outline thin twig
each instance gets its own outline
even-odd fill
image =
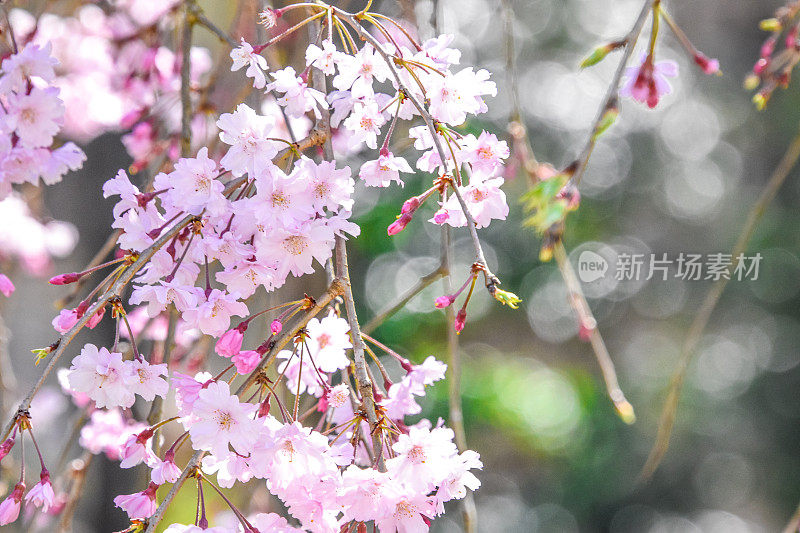
[[[744,253],[759,221],[800,157],[800,132],[793,140],[762,191],[758,199],[749,212],[744,226],[731,253],[732,262],[727,269],[727,274],[716,280],[710,289],[691,325],[682,347],[679,360],[671,378],[666,400],[660,417],[656,440],[649,454],[647,461],[639,475],[639,479],[643,482],[649,479],[658,467],[668,449],[683,384],[697,345],[720,298],[727,284],[738,257]]]
[[[378,327],[390,317],[406,306],[406,304],[418,294],[446,274],[443,266],[439,266],[436,270],[420,278],[415,286],[411,288],[402,296],[397,301],[390,304],[383,309],[364,326],[363,325],[362,331],[369,334]]]
[[[568,290],[570,303],[577,315],[582,328],[588,332],[593,349],[604,379],[608,395],[622,420],[629,424],[635,423],[635,416],[633,407],[627,400],[619,385],[614,365],[602,337],[597,328],[597,323],[586,300],[574,271],[568,259],[563,242],[559,240],[554,247],[554,254],[557,263]]]

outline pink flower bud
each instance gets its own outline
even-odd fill
[[[453,296],[447,295],[443,296],[435,298],[435,307],[441,309],[445,308],[452,304],[454,300]]]
[[[0,525],[6,525],[15,521],[19,515],[21,504],[20,505],[25,489],[25,485],[22,483],[18,483],[14,488],[11,494],[4,500],[0,504]]]
[[[5,274],[0,274],[0,293],[8,297],[15,291],[15,287],[9,278]]]
[[[245,350],[233,356],[232,361],[235,364],[237,372],[241,374],[248,374],[254,370],[258,365],[261,359],[261,355],[259,352],[252,350]]]
[[[760,52],[760,57],[765,59],[770,57],[773,53],[776,45],[776,40],[774,37],[770,37],[763,43]]]
[[[282,324],[280,320],[276,319],[274,320],[273,320],[270,326],[271,333],[274,335],[280,333],[282,330]]]
[[[397,234],[404,230],[405,228],[411,220],[412,216],[407,214],[403,214],[394,222],[387,228],[387,232],[390,237]]]
[[[401,214],[410,214],[417,210],[420,205],[420,201],[418,197],[414,196],[405,201],[401,209]]]
[[[7,455],[9,454],[15,443],[15,439],[12,437],[7,438],[0,446],[0,462]]]
[[[81,278],[81,274],[73,272],[74,273],[69,273],[61,274],[51,278],[49,281],[50,284],[57,285],[63,285],[70,284],[76,282]]]
[[[463,308],[458,311],[454,324],[454,327],[457,333],[460,333],[464,329],[466,320],[466,310]]]
[[[695,63],[702,69],[704,73],[711,75],[712,74],[716,74],[720,71],[719,64],[719,60],[710,58],[699,52],[697,52],[694,57]]]
[[[243,339],[243,334],[237,327],[226,332],[220,337],[215,346],[215,349],[218,354],[224,357],[230,358],[236,355],[241,351]]]

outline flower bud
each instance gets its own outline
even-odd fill
[[[435,213],[434,218],[435,223],[440,225],[445,223],[449,218],[449,212],[444,207]]]
[[[13,522],[18,518],[20,510],[22,497],[25,491],[25,487],[24,483],[17,483],[12,492],[7,498],[0,503],[0,525],[6,525]]]
[[[466,320],[466,310],[463,308],[458,311],[454,324],[454,327],[457,333],[460,333],[464,329]]]
[[[275,335],[281,332],[282,330],[282,323],[279,319],[274,319],[270,325],[270,329],[272,334]]]
[[[506,305],[514,309],[518,309],[518,304],[522,301],[516,294],[496,288],[494,289],[493,295],[495,299],[504,305]]]
[[[403,214],[387,228],[387,232],[390,237],[397,234],[404,230],[405,228],[412,219],[412,216],[408,214]]]
[[[711,75],[711,74],[722,75],[719,67],[719,62],[717,59],[709,58],[700,52],[697,52],[694,56],[694,60],[697,65],[702,69],[704,73]]]
[[[770,18],[761,20],[759,24],[759,28],[764,31],[773,32],[777,32],[782,30],[782,25],[777,18]]]
[[[241,350],[243,339],[243,334],[237,327],[226,332],[220,337],[215,346],[215,349],[218,354],[224,357],[230,358],[238,354]]]
[[[616,41],[618,42],[609,43],[595,48],[590,55],[585,58],[580,64],[580,68],[586,68],[595,65],[601,61],[611,52],[615,50],[624,44],[624,41]]]
[[[73,272],[74,273],[69,273],[61,274],[51,278],[49,281],[50,284],[57,285],[64,285],[73,283],[78,281],[82,276],[82,274]]]
[[[8,437],[0,446],[0,462],[7,455],[9,454],[15,443],[15,439],[12,437]]]
[[[405,201],[401,209],[401,214],[410,214],[417,210],[420,205],[420,201],[418,197],[414,196]]]
[[[450,295],[446,295],[435,298],[435,308],[442,309],[447,307],[453,303],[455,298]]]

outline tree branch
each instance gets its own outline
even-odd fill
[[[646,482],[657,469],[668,449],[671,435],[673,429],[682,387],[690,364],[699,341],[720,298],[729,280],[734,265],[732,262],[728,267],[726,276],[722,276],[713,283],[690,327],[682,347],[679,359],[671,378],[666,400],[660,416],[656,440],[650,452],[647,460],[639,475],[639,481]],[[785,180],[800,158],[800,132],[793,140],[762,191],[758,199],[749,212],[744,226],[733,248],[731,255],[733,261],[744,253],[758,223]]]

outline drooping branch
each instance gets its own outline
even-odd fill
[[[780,188],[800,158],[800,132],[793,140],[753,206],[749,212],[744,226],[731,252],[732,262],[727,268],[727,273],[714,281],[694,319],[684,340],[677,365],[671,377],[666,399],[660,417],[656,439],[646,462],[639,475],[640,481],[647,481],[657,469],[668,449],[677,411],[681,391],[687,373],[698,344],[714,310],[722,295],[738,259],[745,251],[758,223]]]

